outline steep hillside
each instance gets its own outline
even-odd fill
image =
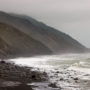
[[[0,49],[1,57],[5,58],[6,57],[10,57],[25,56],[39,55],[44,54],[51,54],[52,52],[44,45],[40,42],[36,40],[35,40],[29,36],[25,34],[19,30],[11,26],[6,24],[0,23]]]
[[[8,13],[0,12],[0,22],[2,22],[10,25],[17,28],[22,32],[23,32],[31,37],[36,40],[42,43],[47,47],[54,53],[64,53],[79,52],[86,52],[87,48],[82,45],[77,41],[72,38],[68,35],[55,29],[44,24],[35,20],[32,18],[28,17],[24,15],[6,14]]]

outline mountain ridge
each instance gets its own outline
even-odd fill
[[[2,58],[6,58],[6,57],[8,58],[12,56],[12,57],[21,56],[28,56],[37,55],[50,54],[52,53],[47,47],[40,42],[33,39],[29,36],[23,33],[17,29],[11,26],[6,24],[0,23],[0,42],[1,40],[0,45],[1,48],[0,49],[2,52],[1,51],[0,53],[2,53],[1,56]]]
[[[48,47],[46,48],[54,54],[59,53],[77,53],[86,52],[87,50],[87,48],[74,39],[68,35],[49,26],[44,24],[43,23],[36,20],[28,16],[24,15],[12,14],[10,13],[0,12],[0,23],[6,24],[17,29],[18,29],[19,32],[21,32],[30,37],[34,40],[35,40],[43,44],[43,46]],[[28,42],[27,39],[26,41]]]

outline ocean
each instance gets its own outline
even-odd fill
[[[16,64],[26,66],[32,67],[35,69],[33,70],[38,70],[47,72],[49,78],[49,82],[56,83],[56,85],[60,88],[61,86],[62,90],[90,90],[90,85],[89,87],[90,83],[90,53],[86,53],[84,54],[72,54],[58,55],[60,54],[56,55],[50,55],[42,56],[38,56],[27,58],[23,58],[11,59],[10,61],[14,62]],[[51,89],[47,87],[47,89],[44,88],[45,82],[43,83],[31,83],[33,84],[37,86],[37,85],[41,87],[35,88],[33,89],[35,90],[60,90],[58,89]]]

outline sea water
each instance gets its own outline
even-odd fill
[[[42,56],[38,56],[27,58],[21,58],[13,59],[9,60],[12,61],[16,64],[26,66],[32,67],[34,68],[38,68],[42,71],[44,71],[48,73],[49,78],[49,82],[56,83],[58,87],[62,87],[62,90],[90,90],[89,83],[90,85],[90,53],[86,53],[84,54],[72,54],[58,55],[60,54],[56,55],[50,55]],[[37,90],[42,90],[42,89],[34,89]],[[75,78],[78,78],[78,80],[75,80]],[[46,90],[44,88],[43,90]]]

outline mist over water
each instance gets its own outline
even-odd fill
[[[34,67],[47,69],[64,68],[70,69],[79,70],[83,72],[84,71],[87,73],[90,73],[89,67],[90,69],[90,53],[86,54],[73,54],[59,55],[52,55],[48,56],[50,55],[44,56],[39,56],[27,58],[23,58],[13,59],[9,60],[15,62],[17,64],[23,65],[31,67]],[[85,70],[83,70],[84,68]]]
[[[88,54],[74,54],[58,55],[53,55],[39,56],[27,58],[23,58],[11,59],[10,61],[14,62],[16,64],[20,65],[27,66],[35,68],[39,68],[39,70],[47,72],[47,73],[49,77],[49,82],[51,82],[56,83],[58,87],[62,87],[63,89],[61,90],[89,90],[89,88],[90,88],[88,83],[90,83],[89,81],[90,79],[90,53],[86,53]],[[46,84],[40,83],[33,83],[34,85],[39,86],[45,85]],[[77,84],[74,80],[74,78],[79,78],[79,80]],[[35,88],[37,89],[33,89],[36,90],[44,90],[44,88]],[[63,80],[60,79],[63,78]],[[88,81],[87,83],[85,82]],[[50,90],[52,89],[47,89]]]

